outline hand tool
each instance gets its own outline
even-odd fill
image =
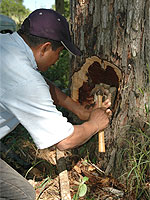
[[[98,138],[99,142],[99,152],[105,152],[105,144],[104,135],[104,131],[100,131],[98,132],[98,136],[99,140]],[[97,99],[98,97],[98,106],[99,108],[102,107],[102,100],[103,96],[99,94],[98,93]]]
[[[111,102],[113,105],[115,98],[117,89],[115,88],[117,87],[112,87],[109,85],[102,83],[98,84],[96,84],[94,88],[92,90],[90,94],[93,95],[94,95],[94,101],[98,101],[98,106],[99,108],[102,107],[103,97],[106,101],[107,97]],[[100,131],[99,133],[98,131],[99,145],[99,149],[98,147],[99,152],[105,152],[105,146],[104,131]]]

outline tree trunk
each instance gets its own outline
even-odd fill
[[[55,0],[56,11],[63,15],[64,13],[64,0]]]
[[[145,106],[150,105],[149,96],[150,98],[149,87],[149,77],[148,68],[150,68],[150,0],[71,0],[71,10],[72,30],[74,43],[82,50],[84,56],[78,57],[72,57],[71,64],[72,68],[71,75],[71,93],[74,100],[84,103],[90,95],[91,91],[97,84],[104,83],[117,88],[117,94],[115,97],[115,104],[113,108],[113,114],[110,125],[105,131],[106,151],[104,155],[102,164],[107,174],[111,173],[114,166],[114,159],[116,166],[115,165],[116,172],[119,168],[117,165],[117,157],[119,160],[119,154],[125,145],[125,138],[129,136],[130,129],[139,128],[144,128],[148,112],[146,112]]]

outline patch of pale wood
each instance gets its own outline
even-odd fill
[[[61,150],[56,149],[57,165],[59,176],[60,186],[61,200],[71,200],[70,189],[68,174],[66,167],[66,165],[64,151],[59,151]]]
[[[100,152],[105,152],[105,142],[104,135],[104,131],[100,131],[98,132],[99,144],[99,149],[98,147],[99,151]],[[100,95],[98,95],[98,106],[101,107],[102,107],[102,98],[104,98]]]

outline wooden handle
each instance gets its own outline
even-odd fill
[[[102,131],[98,133],[99,139],[99,152],[105,152],[105,144],[104,135],[104,131]]]
[[[100,131],[98,132],[99,142],[99,152],[105,152],[105,144],[104,135],[104,131]],[[102,107],[102,96],[100,95],[98,95],[97,99],[98,97],[98,106],[101,107]]]

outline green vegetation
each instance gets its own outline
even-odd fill
[[[85,196],[85,195],[87,191],[87,185],[84,183],[88,181],[88,177],[83,177],[82,181],[81,179],[80,182],[80,183],[76,194],[74,195],[73,200],[78,200],[80,196],[81,197]]]
[[[31,12],[28,8],[27,10],[23,4],[23,0],[2,0],[0,6],[0,13],[9,17],[13,19],[16,23],[19,28],[20,25],[23,21],[28,15]]]
[[[136,199],[148,199],[149,195],[149,179],[150,159],[150,135],[147,134],[148,132],[147,133],[142,131],[143,130],[139,129],[133,132],[132,139],[131,141],[128,141],[129,147],[126,151],[128,158],[129,167],[127,175],[127,187],[130,194],[130,192],[132,193],[134,192],[136,196]],[[149,127],[148,131],[150,131],[150,125],[149,123]]]
[[[44,73],[43,74],[46,78],[50,79],[55,85],[61,89],[65,89],[68,88],[69,80],[69,71],[70,71],[69,69],[70,65],[69,67],[70,62],[69,59],[69,55],[68,51],[64,50],[60,53],[60,55],[59,59],[56,64],[52,66]]]
[[[126,179],[126,195],[128,198],[133,197],[133,199],[140,200],[148,200],[150,195],[149,186],[149,181],[150,157],[150,135],[147,133],[150,132],[150,124],[149,127],[146,132],[145,132],[140,129],[135,130],[131,133],[130,131],[130,139],[126,140],[127,146],[122,152],[122,159],[120,160],[121,168],[122,169],[123,169],[121,177],[119,178],[124,184]]]
[[[126,192],[128,197],[130,198],[130,196],[134,196],[135,199],[140,200],[148,200],[150,196],[149,181],[150,183],[150,131],[150,98],[148,104],[145,104],[145,110],[147,118],[147,119],[143,128],[135,128],[127,134],[128,139],[125,140],[125,141],[127,145],[125,149],[122,152],[120,163],[121,164],[120,168],[125,170],[122,173],[121,180],[123,177],[123,181],[126,180],[126,187],[127,191]],[[144,91],[140,90],[142,95],[144,96]],[[149,91],[149,88],[146,89]]]
[[[64,0],[64,11],[65,11],[64,15],[67,19],[70,15],[70,3],[69,2],[71,1],[67,0]]]
[[[52,180],[51,177],[48,176],[45,180],[44,178],[44,180],[39,187],[35,188],[38,189],[36,188],[41,188],[40,192],[37,198],[37,200],[39,200],[40,197],[42,193],[45,189],[48,183]]]

